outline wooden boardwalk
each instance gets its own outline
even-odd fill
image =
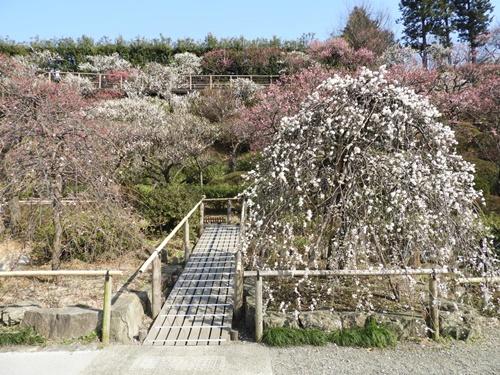
[[[229,343],[232,322],[234,285],[233,281],[235,269],[235,254],[238,249],[239,241],[239,226],[233,225],[208,225],[194,249],[182,273],[177,281],[142,345],[219,345]]]

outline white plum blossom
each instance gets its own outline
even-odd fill
[[[146,64],[146,66],[140,70],[134,71],[125,83],[124,88],[129,97],[153,96],[157,96],[164,99],[170,99],[172,95],[172,90],[176,84],[178,79],[178,74],[175,68],[165,66],[158,63],[154,62]]]
[[[116,52],[111,55],[107,56],[100,55],[92,56],[86,56],[89,62],[81,63],[78,66],[79,70],[91,72],[96,73],[104,73],[115,70],[127,70],[132,67],[131,63],[126,60],[120,56],[117,52]]]
[[[495,273],[499,269],[487,239],[487,231],[480,219],[476,205],[483,197],[474,189],[473,166],[456,153],[454,132],[439,121],[440,114],[426,99],[409,89],[387,81],[382,68],[378,71],[363,70],[358,76],[334,76],[322,83],[303,105],[302,109],[296,116],[282,119],[279,129],[272,142],[263,152],[264,159],[250,177],[250,186],[244,195],[252,200],[244,246],[250,268],[302,269],[306,268],[353,269],[374,267],[395,268],[413,267],[416,257],[435,267],[447,266],[465,274]]]

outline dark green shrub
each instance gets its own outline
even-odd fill
[[[247,153],[239,158],[236,165],[236,170],[241,171],[245,171],[247,172],[253,170],[256,166],[262,159],[261,155],[258,153]]]
[[[220,178],[211,181],[210,185],[215,185],[226,184],[238,186],[243,186],[245,182],[243,176],[244,172],[238,171],[237,171],[226,174]]]
[[[498,186],[499,168],[495,163],[475,157],[468,157],[465,159],[475,165],[475,173],[474,177],[475,187],[478,190],[483,190],[484,195],[495,194],[495,196],[498,192]]]
[[[180,184],[171,184],[167,185],[158,185],[154,186],[144,185],[139,185],[133,186],[137,201],[137,208],[141,216],[147,221],[150,232],[167,231],[173,228],[195,205],[201,198],[201,194],[198,187],[192,185]],[[193,223],[198,222],[195,218],[189,221]]]
[[[225,183],[224,184],[210,185],[205,185],[202,189],[204,195],[208,198],[231,198],[237,196],[242,190],[241,186],[232,185]]]
[[[499,214],[494,212],[490,212],[489,214],[485,216],[483,220],[484,224],[488,227],[491,235],[492,235],[493,245],[496,251],[497,256],[500,256],[500,216]]]
[[[203,175],[204,183],[209,183],[214,180],[222,178],[227,172],[227,168],[226,163],[222,162],[219,162],[208,167],[203,171]]]

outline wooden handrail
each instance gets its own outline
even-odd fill
[[[230,201],[240,199],[236,197],[230,198],[210,198],[208,199],[204,196],[191,210],[177,225],[162,242],[151,254],[138,270],[136,274],[140,274],[146,271],[151,264],[153,265],[152,280],[152,317],[155,318],[161,309],[161,264],[159,256],[160,252],[164,249],[167,244],[181,228],[184,228],[184,254],[186,262],[190,255],[189,234],[189,219],[198,208],[200,211],[200,227],[199,233],[200,237],[203,232],[204,202],[223,201],[228,201],[228,224],[230,224],[230,215],[229,217]]]
[[[31,271],[10,271],[0,272],[0,277],[35,277],[48,276],[52,277],[63,276],[104,276],[108,275],[113,276],[119,276],[123,275],[123,271],[103,270],[56,270],[52,271],[46,270],[35,270]]]
[[[206,198],[202,200],[205,202],[210,202],[223,201],[227,201],[240,200],[240,198],[236,197],[232,197],[234,198]]]
[[[67,276],[105,276],[104,291],[103,313],[102,330],[102,338],[101,338],[103,345],[108,345],[110,337],[111,298],[112,288],[112,276],[119,276],[123,275],[123,271],[109,270],[56,270],[52,271],[40,270],[34,270],[32,271],[12,271],[0,272],[0,277],[31,277],[48,276],[52,277]]]
[[[150,256],[139,269],[139,272],[142,273],[144,272],[163,249],[166,245],[179,230],[179,229],[183,227],[185,222],[189,219],[202,203],[203,203],[204,199],[201,199],[193,208],[179,223],[172,231],[162,242],[153,252]]]
[[[407,270],[401,269],[395,270],[271,270],[249,271],[244,271],[244,277],[268,277],[291,276],[297,277],[304,276],[374,276],[397,275],[418,275],[441,274],[446,274],[450,272],[446,269],[409,269]]]

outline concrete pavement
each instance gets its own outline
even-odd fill
[[[8,352],[0,352],[0,375],[114,375],[154,375],[161,374],[192,375],[200,374],[207,375],[235,374],[242,375],[272,375],[270,352],[268,348],[263,345],[254,343],[236,342],[229,345],[217,346],[190,346],[184,347],[124,345],[111,345],[101,350],[53,351],[42,351],[28,352],[24,351]]]

